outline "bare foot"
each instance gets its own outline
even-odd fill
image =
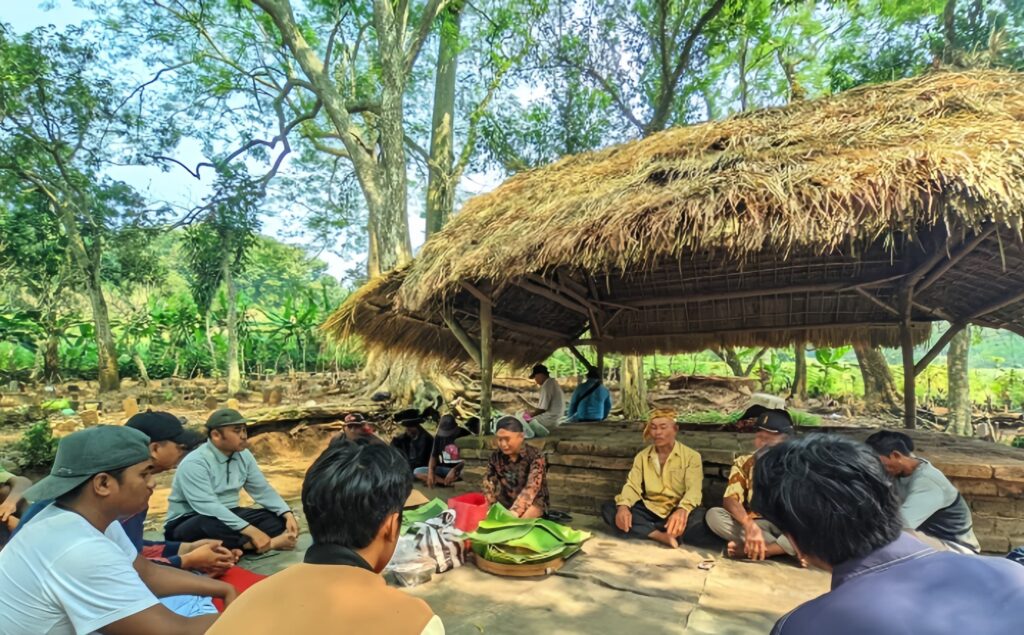
[[[679,544],[677,539],[669,534],[659,530],[650,533],[648,537],[662,544],[671,548],[678,548]]]
[[[727,555],[731,558],[744,559],[746,558],[744,542],[730,541],[727,544]]]
[[[296,549],[297,537],[287,533],[285,533],[271,539],[271,549],[286,551],[290,551]]]

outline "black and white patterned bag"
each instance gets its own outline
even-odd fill
[[[416,529],[415,542],[416,547],[422,556],[435,562],[435,573],[442,573],[461,566],[465,561],[464,543],[461,539],[462,532],[454,527],[456,513],[452,510],[446,510],[436,517],[414,525]]]

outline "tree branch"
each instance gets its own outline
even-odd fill
[[[410,75],[423,45],[430,33],[434,22],[441,12],[447,8],[450,3],[450,0],[429,0],[425,6],[416,31],[406,50],[404,68],[406,78]]]

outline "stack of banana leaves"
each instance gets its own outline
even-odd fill
[[[500,504],[494,504],[485,519],[481,521],[476,531],[465,534],[464,538],[470,540],[473,551],[478,556],[493,562],[505,564],[535,564],[572,556],[580,550],[583,543],[592,536],[589,532],[576,530],[545,519],[520,519]]]
[[[443,512],[447,510],[448,506],[437,497],[427,503],[413,509],[408,509],[403,512],[401,524],[401,534],[410,533],[415,533],[415,524],[425,522],[438,516]]]

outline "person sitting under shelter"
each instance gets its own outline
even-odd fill
[[[445,486],[450,486],[454,484],[460,475],[465,463],[460,457],[459,449],[455,443],[457,439],[471,435],[469,431],[457,425],[454,416],[447,414],[441,416],[436,433],[433,440],[431,454],[428,466],[416,468],[413,473],[417,479],[426,483],[428,487],[434,487],[438,478],[442,479],[441,484]]]
[[[350,413],[344,419],[344,430],[343,435],[349,440],[355,442],[364,439],[369,442],[378,443],[383,443],[385,442],[376,435],[376,426],[374,422],[364,419],[363,415],[356,413]]]
[[[395,414],[394,418],[397,423],[404,427],[404,431],[392,439],[391,446],[399,450],[406,459],[410,467],[410,475],[418,468],[428,467],[430,461],[434,438],[422,426],[426,419],[415,409],[408,409]]]
[[[401,531],[401,512],[412,491],[412,478],[404,457],[393,447],[361,441],[354,443],[341,438],[334,440],[307,471],[302,488],[302,504],[313,543],[304,556],[303,564],[293,565],[246,591],[223,615],[209,633],[213,635],[279,635],[286,633],[312,635],[343,632],[397,635],[444,635],[443,624],[424,601],[387,586],[380,574],[394,554]]]
[[[153,469],[148,436],[135,429],[118,426],[98,426],[73,433],[60,441],[51,474],[24,493],[31,500],[55,499],[23,527],[0,554],[0,633],[7,635],[69,635],[99,632],[109,635],[203,634],[216,619],[216,614],[187,618],[174,613],[160,603],[156,597],[184,595],[219,597],[229,605],[236,595],[235,589],[224,582],[156,564],[141,556],[118,521],[144,511],[154,488]]]
[[[761,518],[748,507],[755,491],[752,475],[756,462],[774,446],[786,441],[793,432],[791,416],[784,410],[764,410],[756,419],[754,439],[755,453],[735,458],[723,499],[723,506],[709,509],[706,516],[707,527],[715,534],[727,541],[727,554],[732,557],[760,560],[781,555],[796,556],[796,551],[782,531],[769,520]]]
[[[488,504],[500,503],[519,518],[541,518],[549,508],[549,496],[546,478],[546,462],[540,450],[526,443],[523,422],[514,416],[504,416],[496,422],[496,437],[497,449],[492,452],[482,484],[483,492]]]
[[[598,369],[592,368],[587,371],[586,380],[575,389],[571,397],[568,412],[568,422],[599,422],[605,420],[608,416],[612,407],[610,392],[604,385]]]
[[[538,364],[533,367],[530,377],[540,388],[537,406],[526,410],[526,414],[530,416],[529,424],[533,430],[535,436],[546,436],[551,429],[560,425],[565,414],[565,408],[564,395],[556,379],[551,376],[547,367],[542,364]]]
[[[703,524],[703,515],[692,513],[700,506],[702,499],[703,468],[700,454],[677,440],[678,428],[675,410],[661,409],[652,413],[645,433],[654,443],[637,454],[624,486],[614,502],[606,502],[602,507],[602,516],[606,524],[627,536],[650,539],[674,548],[686,542],[686,529],[695,529]]]
[[[1003,558],[978,557],[934,549],[902,530],[899,500],[882,465],[868,446],[836,435],[810,434],[807,438],[785,442],[758,459],[754,470],[755,492],[751,507],[791,537],[794,547],[810,565],[832,572],[831,591],[796,608],[777,622],[772,635],[891,635],[981,633],[1019,633],[1024,622],[1024,568]]]
[[[24,498],[24,493],[32,484],[31,480],[25,477],[18,476],[0,467],[0,550],[5,545],[11,535],[16,529],[27,507],[27,502]]]
[[[236,410],[225,408],[213,412],[206,422],[208,441],[191,453],[181,463],[173,480],[167,517],[164,527],[166,540],[190,542],[207,538],[221,541],[225,548],[249,550],[261,553],[271,549],[293,550],[300,530],[291,509],[270,485],[260,470],[248,446],[246,419]],[[240,507],[239,494],[243,488],[262,509]]]
[[[866,440],[867,445],[874,449],[887,473],[894,479],[894,484],[901,503],[900,514],[906,528],[920,532],[937,540],[947,549],[970,553],[980,553],[980,546],[973,529],[972,513],[966,501],[945,475],[926,460],[915,456],[913,440],[906,434],[895,431],[882,430],[872,434]]]

